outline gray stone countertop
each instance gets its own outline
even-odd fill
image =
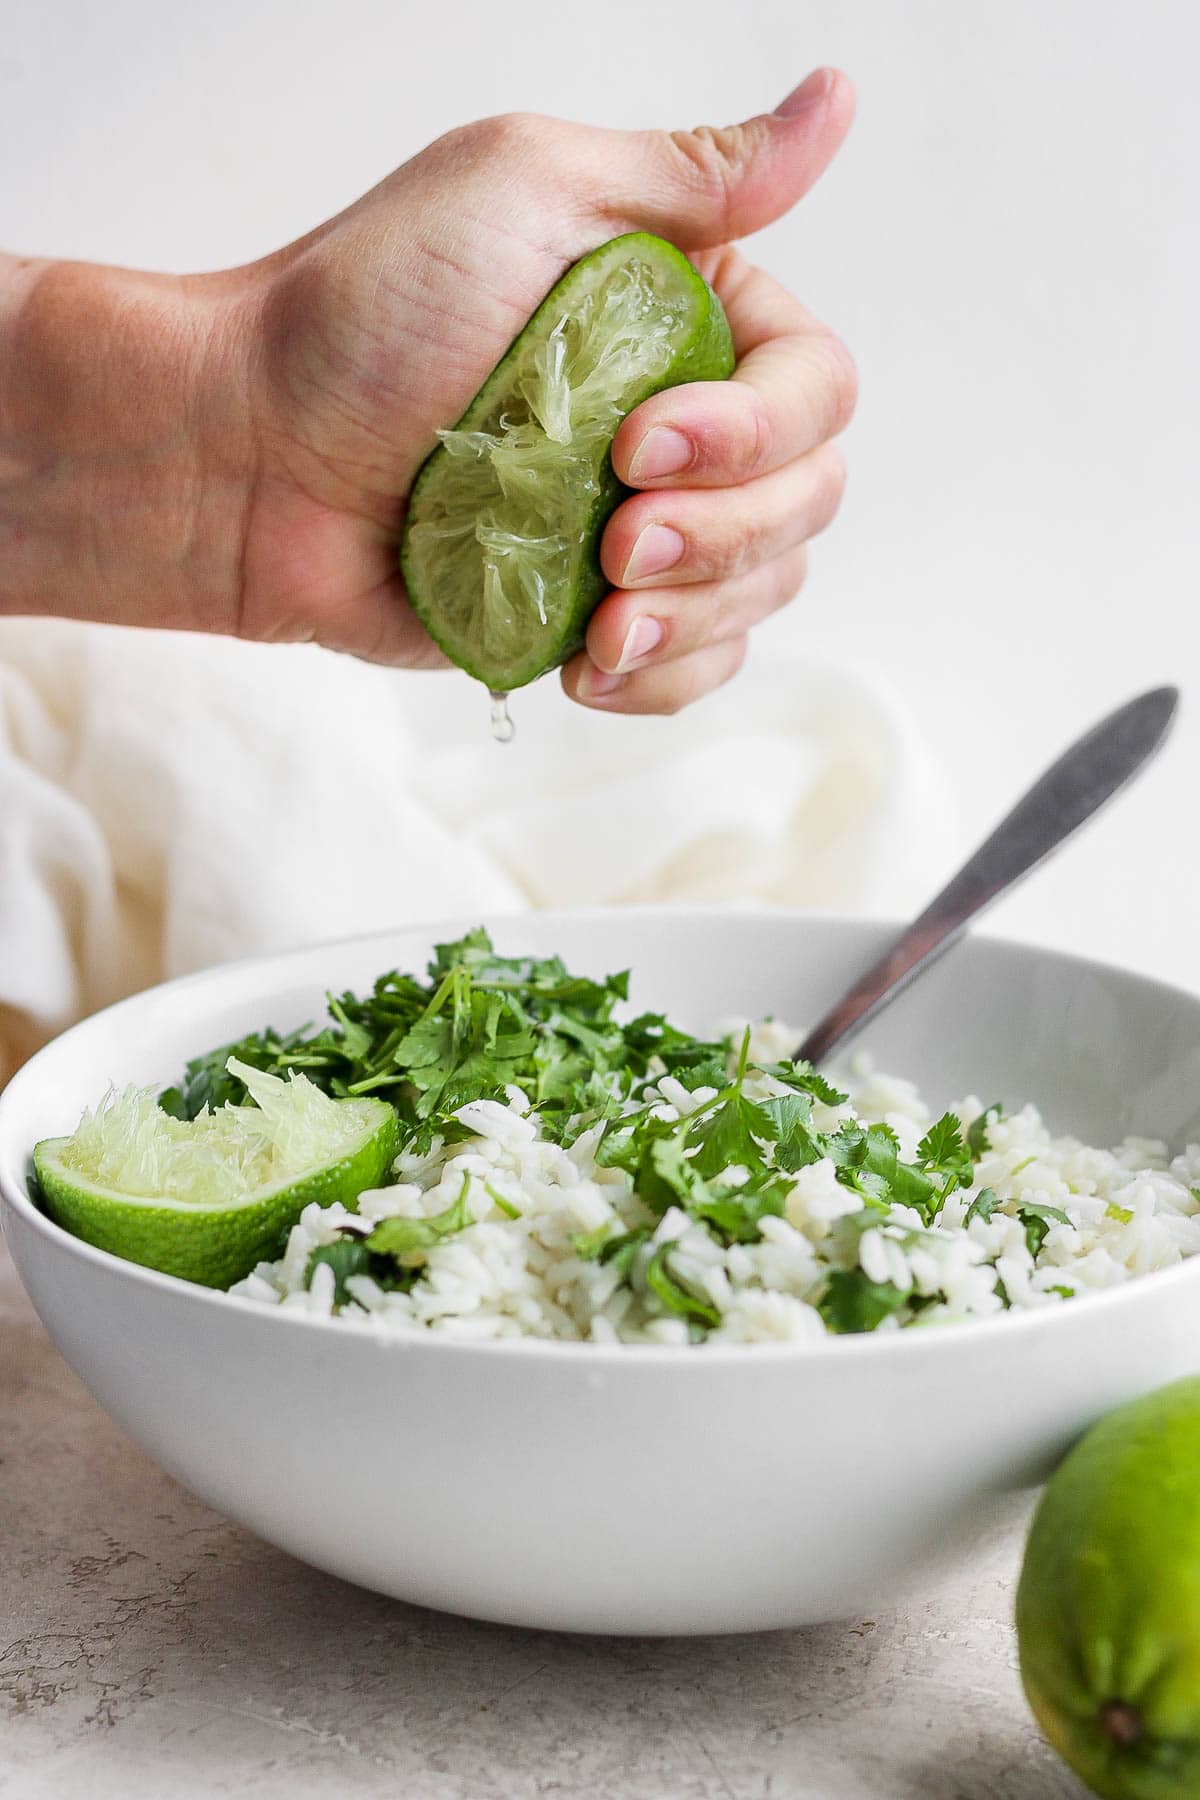
[[[5,1800],[190,1800],[218,1796],[516,1800],[595,1796],[610,1800],[1042,1800],[1077,1800],[1084,1792],[1037,1736],[1019,1690],[1010,1615],[1020,1539],[1010,1535],[907,1609],[803,1631],[706,1639],[596,1639],[510,1629],[408,1607],[309,1568],[213,1513],[159,1472],[107,1418],[50,1345],[0,1247],[0,1795]]]

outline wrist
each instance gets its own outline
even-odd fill
[[[237,630],[241,555],[253,460],[244,360],[246,337],[236,300],[218,278],[179,279],[76,263],[0,258],[0,613],[60,614],[130,624],[216,631]]]

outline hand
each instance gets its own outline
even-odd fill
[[[847,352],[768,277],[747,265],[729,241],[782,215],[823,171],[849,126],[853,102],[846,78],[820,71],[774,113],[724,131],[617,133],[520,115],[482,121],[441,138],[349,209],[292,246],[245,269],[181,280],[60,265],[12,265],[7,389],[0,381],[0,527],[16,551],[0,580],[0,607],[221,631],[267,640],[310,640],[396,666],[435,667],[445,662],[406,604],[394,551],[403,498],[439,427],[454,422],[549,287],[582,253],[623,230],[649,228],[684,247],[721,293],[740,363],[731,383],[689,385],[652,398],[624,422],[613,449],[617,473],[639,491],[613,514],[601,554],[614,590],[595,611],[583,653],[562,672],[570,696],[612,711],[671,711],[722,682],[741,664],[748,628],[793,595],[803,576],[804,542],[832,518],[843,482],[840,455],[829,441],[849,419],[855,383]]]

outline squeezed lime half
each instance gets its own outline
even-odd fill
[[[587,619],[607,588],[597,555],[604,524],[627,490],[611,470],[611,442],[623,418],[652,393],[684,382],[726,378],[735,367],[732,341],[721,302],[680,250],[649,233],[631,233],[611,240],[577,262],[552,289],[452,430],[446,430],[413,484],[401,547],[401,564],[410,601],[428,632],[452,660],[498,695],[527,684],[566,660],[582,646]]]
[[[398,1124],[393,1107],[375,1098],[332,1100],[300,1074],[284,1080],[229,1059],[231,1070],[242,1078],[256,1105],[226,1107],[181,1121],[162,1112],[151,1090],[126,1089],[84,1116],[74,1135],[41,1141],[34,1150],[34,1171],[45,1212],[72,1234],[119,1257],[208,1286],[225,1287],[247,1275],[259,1261],[276,1254],[282,1236],[309,1203],[355,1205],[359,1193],[383,1181],[397,1150]]]

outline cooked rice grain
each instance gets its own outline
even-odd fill
[[[972,1188],[949,1195],[934,1227],[900,1204],[856,1236],[839,1223],[862,1211],[862,1198],[840,1183],[827,1159],[798,1171],[784,1217],[763,1218],[759,1242],[725,1246],[676,1207],[655,1222],[624,1172],[595,1163],[598,1130],[587,1131],[567,1149],[544,1139],[524,1093],[512,1088],[507,1102],[473,1101],[456,1116],[476,1133],[471,1139],[396,1159],[397,1184],[361,1195],[357,1219],[370,1224],[392,1216],[429,1217],[447,1210],[464,1191],[474,1222],[430,1250],[411,1292],[386,1291],[367,1274],[348,1277],[345,1304],[336,1308],[333,1270],[318,1264],[308,1286],[309,1257],[357,1221],[340,1206],[306,1208],[279,1262],[264,1263],[230,1291],[245,1298],[315,1315],[355,1318],[388,1335],[432,1331],[470,1339],[534,1338],[687,1345],[701,1335],[665,1308],[645,1281],[645,1269],[656,1248],[669,1243],[673,1275],[714,1308],[720,1319],[702,1341],[741,1344],[819,1339],[828,1330],[816,1305],[833,1270],[860,1269],[870,1282],[901,1288],[920,1308],[906,1327],[971,1320],[1065,1302],[1172,1264],[1200,1251],[1200,1146],[1171,1159],[1164,1143],[1132,1137],[1110,1152],[1051,1134],[1032,1104],[991,1124]],[[814,1123],[825,1132],[848,1120],[891,1125],[907,1158],[933,1118],[912,1082],[876,1070],[860,1055],[846,1073],[847,1105],[815,1108]],[[572,1241],[607,1224],[614,1234],[655,1226],[624,1280],[612,1265],[580,1259]],[[646,1095],[666,1118],[679,1118],[714,1096],[663,1075]],[[755,1027],[751,1055],[762,1062],[787,1054],[799,1034],[777,1021]],[[1016,1205],[1055,1206],[1070,1223],[1050,1223],[1035,1254]],[[990,1187],[1000,1202],[990,1218],[966,1218],[973,1198]],[[967,1127],[984,1109],[973,1095],[954,1109]],[[894,1314],[876,1329],[901,1328]]]

